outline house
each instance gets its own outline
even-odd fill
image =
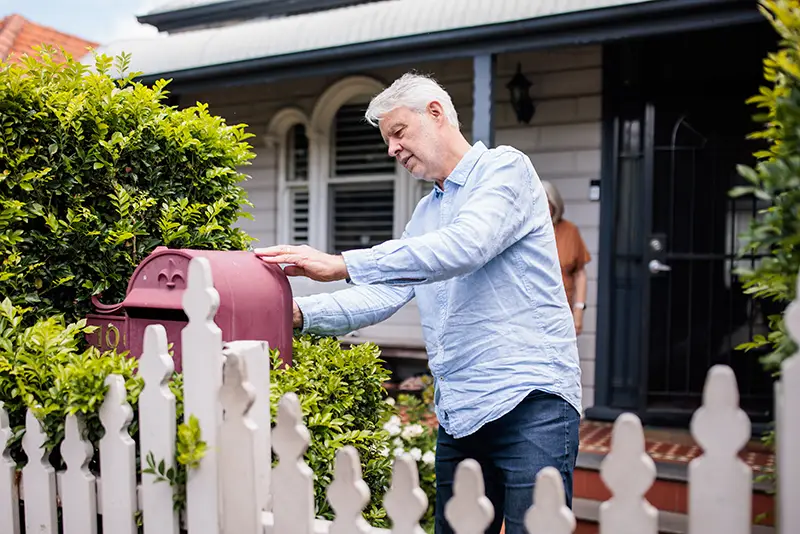
[[[757,127],[744,100],[759,90],[763,58],[778,39],[752,0],[599,0],[175,0],[138,18],[162,31],[158,38],[110,43],[99,49],[106,54],[132,53],[132,68],[147,82],[167,77],[175,99],[185,105],[206,101],[214,113],[249,125],[257,154],[247,184],[255,218],[242,226],[264,246],[281,242],[304,243],[332,252],[371,245],[399,236],[416,203],[428,190],[388,157],[379,132],[362,121],[366,102],[394,79],[410,69],[432,74],[453,96],[467,138],[490,145],[509,144],[528,153],[540,176],[556,184],[566,201],[566,218],[577,223],[592,255],[584,331],[579,340],[587,418],[610,421],[623,411],[635,411],[648,424],[687,426],[692,411],[698,407],[706,373],[713,363],[729,363],[737,372],[743,405],[756,424],[770,421],[772,383],[755,355],[734,348],[764,326],[769,309],[744,297],[733,268],[757,258],[737,258],[737,236],[757,208],[756,200],[732,200],[726,192],[740,181],[734,165],[751,162],[756,145],[744,137]],[[418,311],[412,302],[386,322],[346,336],[345,341],[375,341],[402,376],[426,368]],[[342,285],[292,280],[296,294],[338,290]]]
[[[43,45],[47,45],[57,48],[62,48],[67,53],[77,58],[84,56],[89,48],[96,48],[98,44],[73,35],[67,34],[48,27],[37,24],[17,14],[13,14],[0,19],[0,61],[9,62],[18,62],[23,54],[34,54],[34,48]],[[59,56],[54,57],[57,61]]]

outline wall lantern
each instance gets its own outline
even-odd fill
[[[506,87],[509,89],[512,107],[514,108],[519,123],[529,123],[535,113],[535,106],[528,92],[532,84],[522,73],[520,62],[517,66],[517,71]]]

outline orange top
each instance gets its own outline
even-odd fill
[[[574,279],[574,274],[591,261],[591,256],[581,236],[578,227],[569,221],[562,219],[554,228],[563,280],[570,308],[574,305],[575,282]]]

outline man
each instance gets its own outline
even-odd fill
[[[430,366],[435,382],[435,408],[440,425],[436,454],[436,534],[452,533],[444,517],[444,506],[452,495],[456,464],[469,457],[480,462],[487,492],[496,512],[489,532],[497,534],[504,519],[507,534],[524,534],[524,515],[531,504],[536,474],[545,466],[554,466],[562,475],[569,505],[572,498],[572,476],[577,454],[581,396],[580,371],[574,326],[563,286],[548,202],[540,181],[528,157],[511,147],[488,149],[480,142],[471,146],[459,130],[457,113],[448,94],[431,78],[407,73],[371,101],[365,118],[380,129],[389,151],[415,178],[433,182],[433,191],[419,202],[401,238],[368,249],[348,251],[337,257],[307,247],[277,246],[255,251],[267,263],[284,264],[288,276],[304,276],[320,281],[348,280],[354,287],[333,293],[295,299],[294,321],[303,331],[334,335],[343,334],[387,319],[413,297],[417,297]]]

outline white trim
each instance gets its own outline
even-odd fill
[[[286,155],[287,137],[291,128],[299,124],[305,126],[306,134],[309,139],[309,176],[311,162],[315,149],[312,145],[311,138],[310,121],[303,111],[295,107],[287,107],[277,112],[270,121],[266,131],[265,140],[267,144],[277,151],[276,156],[278,167],[277,228],[277,244],[288,243],[290,239],[291,195],[292,189],[308,188],[310,193],[310,180],[288,183],[286,174],[288,166]]]

